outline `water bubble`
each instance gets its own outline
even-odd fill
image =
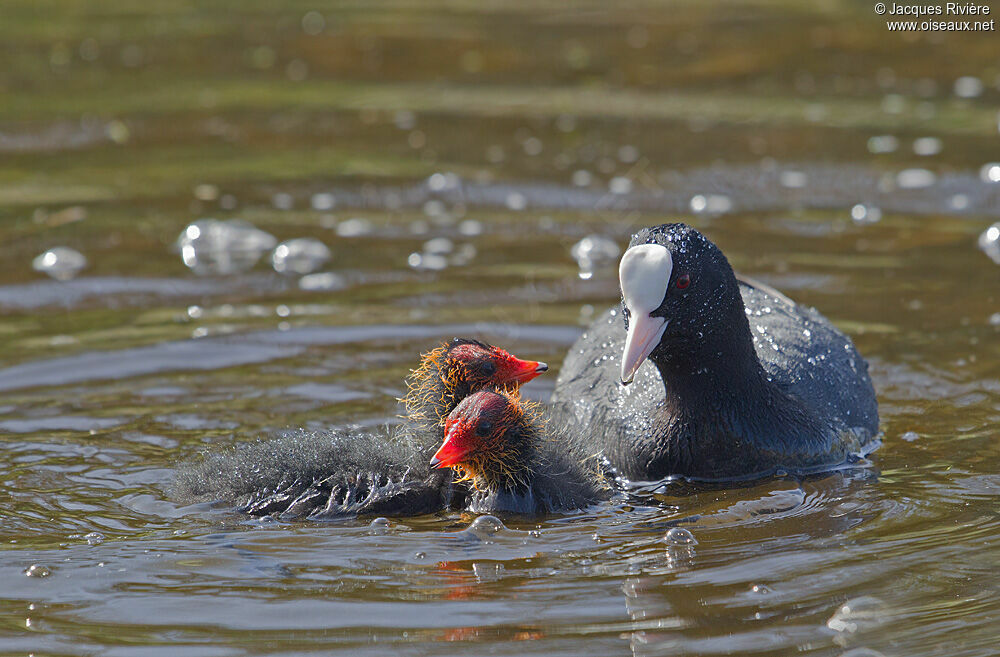
[[[621,162],[630,164],[636,162],[639,158],[639,152],[638,148],[632,145],[623,145],[618,150],[618,158]]]
[[[1000,163],[992,162],[984,165],[980,168],[980,177],[982,181],[990,183],[1000,183]]]
[[[916,155],[925,156],[931,156],[940,153],[942,149],[942,141],[935,137],[925,137],[914,140],[913,145],[913,150]]]
[[[313,210],[320,211],[328,211],[333,209],[336,204],[335,196],[331,193],[316,193],[310,199],[310,205]]]
[[[888,94],[883,97],[882,104],[882,109],[885,114],[900,114],[906,109],[906,100],[901,94]]]
[[[263,253],[275,247],[277,241],[273,236],[244,221],[236,219],[225,221],[213,219],[202,219],[187,226],[177,239],[176,246],[186,266],[200,274],[228,274],[243,271],[252,267],[259,260]]]
[[[918,189],[932,186],[936,181],[936,175],[930,170],[919,168],[913,168],[900,171],[896,177],[896,184],[901,189]]]
[[[431,199],[424,203],[423,208],[422,208],[425,215],[435,218],[444,218],[448,216],[447,207],[444,202],[438,199]]]
[[[593,176],[589,171],[581,169],[576,171],[572,175],[571,180],[573,185],[579,187],[587,187],[593,182]]]
[[[308,75],[308,64],[304,60],[298,59],[292,59],[286,67],[286,75],[290,80],[297,81],[305,80]]]
[[[901,435],[901,439],[908,442],[913,442],[919,439],[919,433],[912,431],[906,431]]]
[[[1000,311],[991,315],[988,320],[989,324],[996,327],[1000,327]]]
[[[867,145],[869,152],[873,154],[881,154],[894,152],[898,149],[899,141],[896,137],[889,135],[882,135],[869,138]]]
[[[970,199],[968,195],[959,193],[952,196],[948,199],[948,204],[951,209],[961,211],[969,208],[970,204]]]
[[[87,264],[86,256],[71,248],[65,247],[54,247],[36,257],[32,262],[33,269],[39,272],[44,273],[57,280],[69,280],[75,277]]]
[[[473,564],[473,572],[479,582],[495,582],[502,578],[506,568],[500,563],[481,563],[477,562]]]
[[[880,624],[884,614],[884,605],[881,600],[870,596],[863,596],[842,604],[826,623],[829,629],[843,633],[854,633]]]
[[[964,76],[957,79],[954,84],[954,94],[961,98],[976,98],[982,94],[984,86],[981,80],[973,76]]]
[[[620,253],[618,245],[612,240],[597,234],[593,234],[585,237],[573,245],[570,250],[570,254],[578,264],[580,278],[585,279],[591,278],[596,268],[602,265],[615,261]]]
[[[466,530],[480,538],[484,539],[495,535],[506,528],[504,525],[497,517],[490,515],[484,515],[475,519]]]
[[[274,249],[271,257],[272,265],[275,271],[281,273],[307,274],[316,271],[331,258],[331,253],[328,247],[320,241],[313,238],[298,238],[283,242]]]
[[[91,62],[95,61],[99,58],[100,50],[100,46],[96,39],[91,37],[83,40],[79,47],[79,56],[85,61]]]
[[[449,239],[445,237],[437,237],[439,238],[434,238],[424,243],[423,250],[425,254],[447,254],[453,251],[454,247],[454,243]]]
[[[23,571],[26,576],[31,577],[38,577],[42,578],[50,576],[52,572],[50,568],[41,564],[33,564]]]
[[[426,270],[437,271],[445,269],[448,263],[444,256],[437,254],[430,254],[414,252],[409,255],[407,261],[408,265],[413,268],[419,270]]]
[[[522,194],[518,192],[512,192],[507,195],[505,202],[508,209],[515,211],[521,211],[527,208],[527,198]]]
[[[398,129],[408,131],[413,129],[416,124],[416,116],[414,112],[406,109],[401,109],[394,114],[393,121],[394,124]]]
[[[865,205],[860,203],[853,206],[850,212],[852,220],[858,225],[877,223],[882,217],[881,210],[877,207]]]
[[[616,176],[609,181],[609,191],[614,194],[621,195],[628,194],[632,189],[632,182],[629,178],[622,176]]]
[[[530,156],[537,156],[543,151],[543,145],[541,140],[536,137],[529,137],[522,142],[522,147],[525,153]]]
[[[277,55],[273,48],[266,45],[262,45],[253,49],[250,53],[250,59],[252,67],[262,70],[271,69],[275,63]]]
[[[705,195],[699,194],[694,196],[690,199],[689,206],[692,212],[699,214],[724,214],[732,209],[732,202],[728,196],[720,194],[711,194]]]
[[[104,542],[105,538],[104,535],[98,532],[90,532],[84,536],[84,538],[88,544],[92,546],[99,545]]]
[[[384,517],[378,517],[371,521],[369,525],[369,533],[376,535],[384,535],[388,533],[391,528],[390,521]]]
[[[576,119],[573,115],[565,114],[561,114],[556,118],[555,123],[556,127],[560,132],[569,133],[576,129]]]
[[[336,232],[339,237],[357,237],[372,232],[372,223],[364,218],[356,217],[347,219],[339,223],[336,227]]]
[[[990,226],[979,236],[978,245],[981,250],[996,263],[1000,265],[1000,221]]]
[[[420,130],[412,130],[407,137],[407,142],[412,149],[422,149],[426,144],[427,139],[424,132]]]
[[[109,122],[105,127],[105,134],[111,141],[117,144],[123,144],[129,140],[131,134],[127,124],[120,120],[116,119]]]
[[[855,648],[842,653],[839,657],[886,657],[883,653],[873,649],[865,647],[858,647],[860,648]]]
[[[786,188],[797,189],[804,188],[808,182],[808,177],[805,172],[794,170],[789,170],[781,172],[779,179],[781,185]]]
[[[201,201],[210,202],[219,198],[219,189],[216,185],[203,183],[195,186],[193,192],[195,198]]]
[[[272,195],[271,202],[274,208],[281,210],[291,210],[294,205],[294,199],[291,194],[280,192]]]
[[[342,289],[346,286],[346,281],[339,275],[329,272],[307,274],[301,277],[298,283],[299,288],[305,291],[326,291]]]
[[[807,120],[811,122],[816,123],[823,121],[829,116],[829,108],[825,105],[821,103],[811,103],[806,106],[804,113]]]
[[[316,11],[308,11],[303,17],[301,21],[303,32],[309,35],[318,35],[324,30],[326,24],[323,15]]]
[[[466,243],[459,246],[451,256],[449,259],[449,264],[461,266],[470,263],[475,257],[477,253],[477,250],[474,245]]]
[[[450,172],[438,173],[433,174],[428,178],[427,183],[428,188],[434,192],[443,192],[458,189],[461,184],[461,179],[457,174]]]
[[[458,229],[459,234],[466,236],[475,236],[480,235],[483,231],[483,227],[482,223],[476,220],[466,219],[459,224]]]
[[[698,542],[690,531],[684,528],[678,527],[674,527],[666,532],[663,541],[669,545],[688,546],[696,545]]]

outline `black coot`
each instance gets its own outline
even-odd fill
[[[518,392],[481,391],[469,396],[458,405],[446,420],[444,441],[430,462],[433,468],[451,468],[460,473],[460,481],[470,481],[473,489],[464,503],[464,509],[480,513],[550,514],[582,508],[610,496],[610,489],[598,471],[596,461],[575,453],[565,431],[545,418],[536,404],[521,399]]]
[[[637,232],[620,263],[623,304],[601,316],[571,348],[556,385],[552,401],[581,422],[580,440],[590,448],[603,451],[611,465],[630,479],[654,480],[675,474],[701,479],[733,479],[767,475],[779,470],[802,472],[817,471],[841,464],[878,446],[877,402],[866,364],[849,339],[814,309],[800,306],[768,287],[738,279],[722,252],[699,232],[683,224],[667,224]]]
[[[427,459],[443,438],[442,421],[469,394],[484,389],[513,390],[548,369],[544,363],[519,359],[500,348],[470,339],[456,339],[423,355],[419,366],[407,379],[408,392],[403,401],[408,413],[401,426],[370,429],[355,428],[321,431],[294,430],[214,453],[181,468],[175,481],[174,495],[183,501],[222,500],[251,515],[278,515],[288,518],[331,518],[354,515],[415,515],[444,509],[465,492],[463,487],[453,488],[449,471],[431,472]]]

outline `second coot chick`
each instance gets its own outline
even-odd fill
[[[573,451],[571,442],[559,429],[547,424],[537,404],[522,400],[517,392],[482,391],[469,396],[456,407],[446,420],[444,441],[431,460],[432,468],[453,468],[461,474],[461,480],[469,480],[474,488],[465,501],[464,509],[480,513],[550,514],[580,509],[610,496],[610,490],[597,470],[595,461]]]

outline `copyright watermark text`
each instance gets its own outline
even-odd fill
[[[973,2],[950,2],[938,4],[905,5],[896,3],[876,2],[873,9],[877,15],[898,18],[894,20],[886,20],[886,26],[889,31],[995,31],[995,19],[986,17],[991,14],[991,6],[977,4]]]

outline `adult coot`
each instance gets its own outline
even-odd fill
[[[500,348],[473,340],[457,338],[423,355],[419,366],[407,377],[406,416],[401,426],[370,429],[355,428],[323,431],[294,430],[212,454],[181,468],[175,481],[174,495],[183,500],[222,500],[253,516],[278,515],[288,518],[331,518],[352,515],[415,515],[447,508],[464,490],[452,490],[450,472],[430,472],[427,459],[443,437],[442,421],[468,395],[482,389],[513,390],[547,370],[547,364],[519,359]]]
[[[469,480],[474,488],[463,505],[467,510],[482,513],[546,514],[578,509],[610,496],[610,490],[596,468],[596,461],[591,468],[581,454],[574,454],[571,441],[551,424],[547,424],[536,404],[522,400],[517,392],[482,391],[465,398],[446,419],[444,441],[429,463],[435,468],[452,468],[461,474],[459,481]]]
[[[588,329],[569,351],[552,398],[582,423],[581,440],[590,448],[600,450],[621,474],[632,479],[655,480],[674,474],[701,479],[751,478],[783,470],[805,473],[841,464],[878,446],[877,403],[866,364],[849,339],[814,309],[800,306],[768,287],[738,279],[722,252],[699,232],[683,224],[665,224],[635,233],[620,263],[621,309],[611,308]]]

